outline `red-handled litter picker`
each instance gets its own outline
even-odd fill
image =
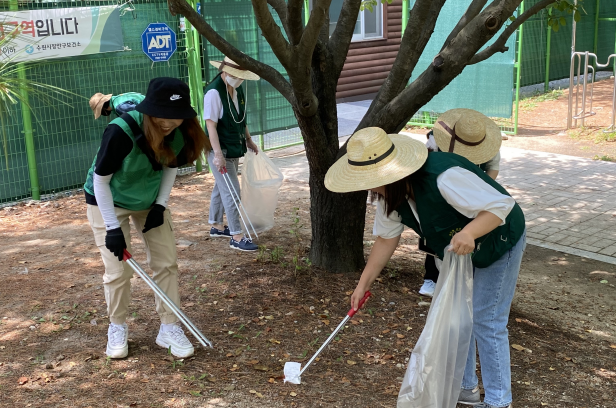
[[[301,376],[305,370],[309,367],[316,358],[328,345],[335,337],[338,333],[353,316],[357,312],[352,308],[347,314],[347,315],[318,350],[312,357],[305,366],[301,370],[301,364],[296,362],[286,362],[284,368],[284,373],[285,377],[284,382],[290,382],[294,384],[301,384]],[[370,291],[366,291],[363,298],[359,301],[358,310],[362,307],[365,302],[371,295]]]
[[[164,292],[140,266],[132,257],[132,256],[125,248],[123,260],[136,272],[139,277],[143,279],[146,283],[162,301],[174,314],[180,321],[197,339],[203,346],[213,348],[212,344],[196,327],[181,310]]]

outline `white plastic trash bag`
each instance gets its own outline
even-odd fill
[[[425,326],[412,353],[406,373],[401,386],[397,404],[397,408],[455,408],[459,396],[472,333],[473,322],[472,318],[473,268],[470,255],[461,256],[449,251],[447,247],[431,306],[428,313]]]
[[[242,169],[241,192],[243,206],[257,233],[263,232],[271,229],[274,225],[274,213],[277,206],[278,197],[278,193],[283,181],[283,174],[266,154],[262,151],[256,154],[249,149],[245,155]]]

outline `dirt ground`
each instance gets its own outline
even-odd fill
[[[518,136],[510,136],[508,140],[503,142],[503,146],[513,147],[591,158],[616,161],[616,128],[609,132],[603,132],[612,124],[612,105],[614,84],[613,80],[606,79],[596,82],[594,89],[593,110],[596,114],[585,119],[584,126],[578,120],[578,127],[567,130],[567,118],[569,89],[557,90],[544,94],[522,99],[519,106]]]
[[[195,174],[178,178],[171,200],[179,258],[182,307],[190,318],[213,341],[215,349],[197,349],[194,358],[175,360],[154,343],[159,325],[151,290],[139,279],[133,278],[128,359],[108,360],[104,355],[108,322],[102,286],[102,263],[86,220],[84,199],[78,195],[44,203],[0,209],[0,280],[0,406],[23,407],[394,407],[411,350],[423,328],[428,309],[416,291],[422,282],[423,264],[413,232],[405,232],[399,249],[373,289],[374,297],[303,376],[301,385],[283,384],[282,369],[285,361],[306,362],[349,309],[349,296],[359,277],[359,273],[333,275],[310,266],[304,259],[310,241],[308,185],[286,181],[282,189],[275,228],[260,237],[261,252],[255,255],[230,250],[226,241],[210,239],[206,216],[213,180],[209,174]],[[510,321],[514,407],[615,407],[616,393],[616,287],[616,266],[530,246],[527,246]],[[371,230],[374,208],[369,206],[365,239],[367,254],[373,241]],[[138,262],[145,263],[141,241],[133,237],[133,251]]]

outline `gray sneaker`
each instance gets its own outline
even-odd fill
[[[480,395],[479,386],[477,386],[471,390],[465,389],[461,389],[460,394],[458,399],[458,403],[461,404],[473,406],[481,406],[481,402]],[[486,406],[482,408],[487,408]]]
[[[488,404],[484,402],[474,406],[477,408],[498,408],[500,407],[493,406]],[[501,407],[504,408],[512,408],[512,404],[511,404],[506,407]]]

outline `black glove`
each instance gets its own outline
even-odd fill
[[[123,250],[127,248],[124,236],[121,228],[117,228],[110,230],[108,230],[105,239],[105,245],[121,262],[123,259]]]
[[[164,215],[165,207],[159,204],[154,204],[151,209],[147,216],[145,224],[142,233],[145,233],[152,229],[163,225],[164,221]]]

